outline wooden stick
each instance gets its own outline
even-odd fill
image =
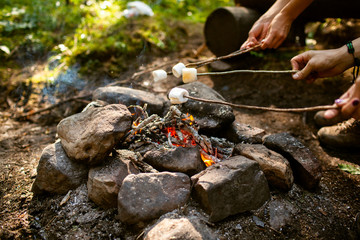
[[[15,117],[14,119],[20,119],[29,117],[36,114],[42,113],[42,112],[51,110],[59,106],[68,102],[73,101],[89,98],[93,95],[90,95],[92,94],[88,95],[74,97],[67,99],[64,100],[50,106],[39,110],[38,111],[30,112],[26,114]]]
[[[247,109],[256,110],[261,110],[279,112],[303,112],[316,111],[332,109],[338,109],[338,107],[334,105],[327,105],[310,107],[296,108],[281,108],[267,107],[255,106],[238,104],[234,104],[222,101],[204,99],[191,96],[184,96],[184,97],[197,101],[209,103],[220,104],[229,106],[237,108]]]
[[[185,64],[186,67],[190,67],[195,66],[193,67],[198,68],[200,67],[211,63],[217,61],[225,59],[228,59],[251,51],[256,49],[256,48],[260,47],[260,44],[259,44],[247,49],[241,49],[231,53],[230,54],[218,57],[212,58],[205,60],[193,63],[191,63]]]
[[[232,71],[214,72],[209,72],[201,73],[197,73],[198,76],[213,75],[224,75],[236,73],[295,73],[299,71],[297,70],[230,70]]]

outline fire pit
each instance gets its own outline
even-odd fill
[[[151,220],[161,218],[168,213],[186,205],[190,199],[197,201],[201,209],[205,210],[208,217],[206,221],[217,222],[230,216],[259,208],[270,199],[269,185],[276,188],[287,191],[291,188],[294,180],[307,189],[315,189],[321,177],[319,163],[307,148],[294,137],[286,133],[267,135],[264,130],[235,122],[231,107],[189,100],[180,106],[170,106],[169,101],[159,96],[138,90],[113,86],[97,89],[92,96],[97,104],[91,104],[82,112],[64,119],[58,125],[59,141],[45,148],[39,162],[38,173],[32,189],[35,194],[51,193],[64,194],[86,183],[89,199],[104,209],[117,208],[120,221],[127,224],[148,224]],[[181,86],[194,96],[211,98],[215,100],[225,100],[222,96],[202,83],[194,82]]]

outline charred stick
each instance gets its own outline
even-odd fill
[[[203,135],[202,136],[203,142],[206,147],[205,149],[206,151],[207,152],[212,155],[214,155],[213,152],[212,144],[211,144],[210,140],[207,136]]]
[[[140,129],[145,127],[146,125],[151,123],[160,118],[157,114],[152,114],[152,115],[145,119],[138,125],[132,130],[136,131]]]
[[[175,106],[172,105],[169,110],[167,114],[166,114],[164,118],[164,122],[166,122],[172,120],[175,116],[180,117],[181,117],[182,112]]]

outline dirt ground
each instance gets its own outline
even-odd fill
[[[339,169],[338,164],[344,163],[356,166],[360,164],[360,152],[337,149],[330,149],[320,145],[316,137],[318,129],[313,120],[314,113],[281,113],[234,109],[237,121],[264,129],[269,133],[288,132],[299,139],[322,163],[323,175],[318,188],[310,193],[296,184],[289,192],[281,192],[275,189],[271,190],[271,199],[285,202],[292,206],[291,217],[281,229],[274,229],[269,224],[269,210],[266,204],[258,210],[236,215],[214,224],[206,223],[221,239],[355,239],[360,236],[356,234],[355,215],[360,212],[360,175],[352,175]],[[0,116],[0,239],[142,239],[144,226],[125,226],[116,219],[116,210],[103,211],[87,200],[85,186],[72,191],[66,204],[62,204],[63,196],[50,196],[34,197],[30,190],[36,175],[36,168],[43,148],[56,140],[56,121],[47,125],[25,121],[17,121],[11,118],[12,111],[4,110]],[[352,76],[350,71],[338,77],[318,80],[312,84],[292,80],[291,76],[286,74],[240,74],[223,77],[202,77],[198,79],[212,87],[224,96],[226,100],[233,103],[263,106],[288,107],[301,107],[330,104],[350,86]],[[267,51],[260,57],[249,56],[237,60],[237,68],[266,69],[291,69],[289,60],[299,49],[282,48],[276,51]],[[190,41],[177,56],[148,58],[147,66],[156,66],[179,57],[188,59],[193,55],[192,50],[202,44],[201,32],[190,36]],[[144,83],[149,80],[149,75],[145,75],[131,83],[125,81],[119,85],[143,89],[163,94],[180,82],[162,83],[149,86]],[[206,216],[192,200],[186,208],[179,209],[170,214],[174,216],[184,216],[196,215],[202,217]],[[116,79],[121,80],[142,69],[133,69]],[[210,56],[209,51],[205,50],[201,55]]]

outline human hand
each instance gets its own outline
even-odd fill
[[[279,47],[283,42],[286,39],[291,27],[292,22],[290,18],[287,18],[283,13],[282,15],[281,13],[276,15],[274,19],[272,20],[265,38],[262,43],[261,46],[262,49],[273,48],[275,49]]]
[[[327,50],[315,50],[305,52],[296,56],[291,59],[291,63],[293,70],[299,70],[297,73],[293,74],[293,78],[296,80],[306,79],[305,80],[310,83],[314,81],[318,78],[328,77],[337,75],[341,73],[350,67],[351,67],[353,60],[351,54],[348,53],[346,47],[340,47],[342,48]]]
[[[332,109],[325,111],[324,116],[325,118],[330,119],[335,117],[340,114],[346,119],[351,118],[360,119],[360,77],[358,77],[354,84],[338,99],[335,100],[335,105],[339,107],[339,109]]]
[[[259,44],[260,44],[261,40],[265,38],[266,35],[270,25],[272,18],[262,16],[259,20],[255,22],[249,32],[247,40],[244,42],[240,48],[241,49],[247,49],[255,46]]]
[[[265,16],[260,18],[257,22],[255,22],[249,33],[248,39],[243,43],[240,49],[245,49],[253,47],[256,45],[261,44],[261,49],[274,48],[278,48],[281,44],[286,38],[290,30],[291,25],[292,21],[288,18],[287,18],[282,14],[277,14],[274,18]]]

